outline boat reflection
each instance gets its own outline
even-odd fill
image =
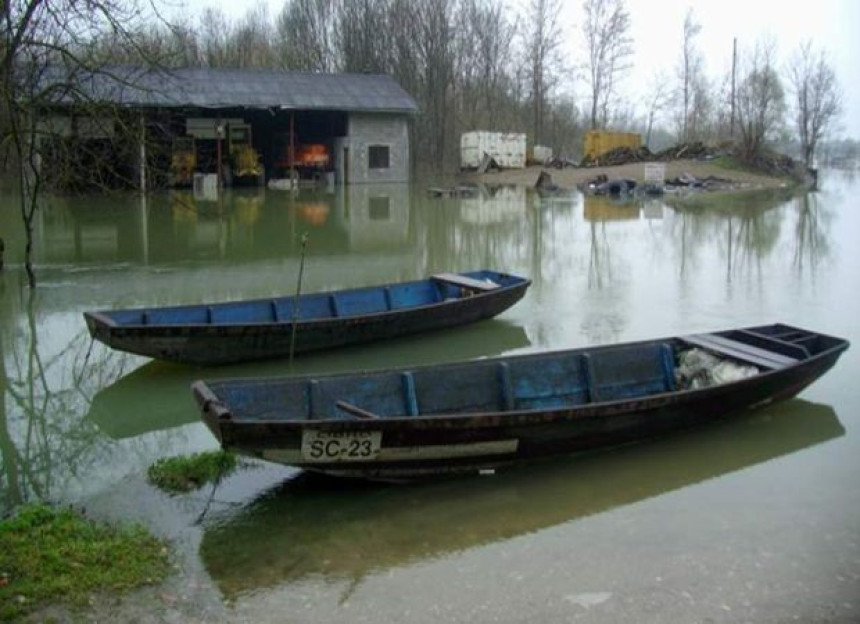
[[[172,428],[199,421],[199,413],[189,389],[192,382],[201,377],[270,376],[289,374],[313,374],[377,368],[404,366],[416,363],[417,353],[423,365],[503,354],[531,345],[523,328],[498,319],[492,319],[471,326],[388,341],[383,344],[364,345],[322,353],[305,355],[295,360],[290,369],[286,360],[245,364],[205,369],[153,361],[120,378],[94,395],[86,418],[96,424],[103,433],[114,439],[133,437],[154,431]]]
[[[546,462],[499,473],[494,476],[410,486],[388,486],[330,480],[304,473],[263,494],[248,507],[207,528],[201,544],[201,558],[227,598],[246,592],[321,576],[328,581],[348,580],[355,582],[369,574],[511,538],[658,495],[769,460],[844,435],[844,430],[831,407],[794,399],[783,405],[655,442]]]

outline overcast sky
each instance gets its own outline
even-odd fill
[[[628,80],[632,92],[643,95],[655,70],[664,70],[670,77],[674,73],[681,45],[683,21],[688,7],[692,7],[696,18],[703,26],[697,42],[705,57],[706,69],[710,77],[716,80],[730,68],[733,37],[737,37],[740,52],[753,46],[758,37],[769,35],[776,41],[779,60],[784,64],[799,43],[806,39],[826,48],[843,90],[844,108],[841,124],[844,133],[860,140],[860,32],[860,0],[817,0],[813,3],[785,0],[628,0],[635,48],[634,66]],[[571,54],[579,51],[581,0],[562,0],[563,6],[560,18]],[[207,6],[219,7],[232,19],[240,19],[259,0],[188,0],[185,11],[195,14]],[[283,5],[283,0],[265,0],[273,19]],[[523,6],[529,0],[508,0],[512,6]],[[581,85],[577,88],[580,95],[585,95]]]

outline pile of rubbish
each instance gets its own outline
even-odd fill
[[[701,178],[696,177],[686,172],[675,178],[665,180],[665,186],[666,190],[694,189],[713,190],[724,188],[728,188],[733,185],[733,181],[729,179],[711,175]]]
[[[755,158],[751,164],[755,167],[773,176],[788,176],[800,180],[804,180],[809,173],[802,163],[782,154],[771,153],[761,155]]]
[[[640,162],[667,161],[686,159],[694,159],[705,160],[713,158],[722,153],[720,149],[708,146],[701,142],[690,142],[673,146],[653,154],[646,145],[638,148],[618,147],[602,154],[598,157],[584,157],[579,166],[586,167],[613,166]]]
[[[633,162],[640,162],[651,161],[656,158],[647,147],[642,146],[638,148],[624,147],[615,148],[604,153],[597,157],[585,156],[579,165],[582,167],[613,166],[627,164]]]
[[[723,150],[706,145],[700,141],[683,143],[665,149],[653,155],[655,160],[664,161],[668,161],[684,159],[690,159],[705,160],[714,158],[722,153]]]
[[[609,179],[605,174],[599,174],[594,178],[583,183],[578,186],[579,190],[585,194],[594,195],[626,196],[634,193],[637,188],[637,181],[632,179],[622,178]]]
[[[727,359],[720,358],[707,351],[697,348],[692,348],[680,353],[678,357],[678,364],[675,370],[676,385],[680,389],[696,389],[710,387],[744,379],[757,375],[759,371],[755,366],[740,364]]]

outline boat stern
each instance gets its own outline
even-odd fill
[[[231,418],[231,412],[220,402],[218,398],[204,381],[195,381],[191,386],[193,394],[201,410],[201,418],[219,442],[223,444],[221,421]]]

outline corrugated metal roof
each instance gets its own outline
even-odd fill
[[[391,76],[379,74],[330,74],[253,69],[193,68],[154,70],[119,67],[75,78],[76,91],[87,99],[130,107],[191,107],[212,109],[237,107],[252,108],[276,108],[302,110],[340,110],[345,111],[414,113],[418,111],[417,103]],[[43,82],[56,84],[65,80],[61,69],[43,76]],[[81,98],[67,93],[58,103],[70,106]]]

